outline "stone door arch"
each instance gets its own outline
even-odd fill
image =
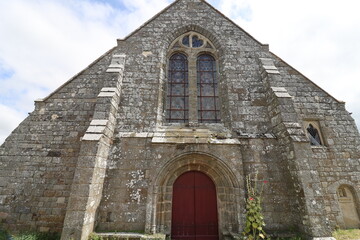
[[[342,185],[338,188],[337,192],[339,204],[343,219],[345,228],[360,228],[360,220],[357,207],[356,200],[356,199],[350,186]]]
[[[242,170],[231,168],[221,160],[207,154],[201,153],[189,153],[178,157],[168,162],[159,172],[153,184],[152,191],[149,195],[148,212],[148,223],[151,222],[151,226],[145,226],[152,233],[159,232],[171,235],[172,204],[173,185],[177,178],[186,172],[193,171],[201,172],[207,175],[215,184],[217,196],[218,216],[219,231],[220,239],[230,232],[240,232],[242,224],[241,219],[244,219],[242,208],[244,207],[241,199],[244,199],[244,184],[242,180]]]

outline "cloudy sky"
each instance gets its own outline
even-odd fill
[[[34,108],[33,100],[43,98],[116,44],[116,39],[124,37],[173,1],[174,0],[0,0],[0,145],[10,133]],[[358,0],[209,0],[208,2],[221,11],[262,43],[269,43],[271,51],[279,56],[335,97],[346,102],[346,106],[360,127],[360,17]]]

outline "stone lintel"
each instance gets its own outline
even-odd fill
[[[104,134],[102,134],[87,133],[82,137],[82,141],[99,141],[103,135]]]
[[[95,119],[96,120],[92,120],[85,134],[82,138],[82,141],[99,141],[104,134],[106,127],[107,124],[109,120],[105,120]]]
[[[312,238],[312,240],[336,240],[336,238],[332,237],[314,237],[316,238]]]
[[[120,95],[120,93],[118,89],[114,87],[106,87],[102,88],[98,96],[99,97],[112,97],[116,95]]]
[[[271,89],[275,92],[287,92],[286,88],[282,87],[271,87]]]
[[[100,92],[98,96],[96,97],[112,97],[116,95],[116,93],[114,92]]]
[[[89,127],[86,132],[87,133],[103,133],[106,127],[107,126],[89,126]]]
[[[211,144],[230,145],[239,145],[240,143],[238,139],[226,139],[206,138],[201,138],[181,137],[177,137],[179,138],[173,137],[153,137],[152,139],[152,143],[174,144],[194,143],[195,144]]]
[[[276,97],[283,98],[290,98],[292,97],[284,87],[271,87],[272,90],[276,96]]]
[[[268,65],[270,66],[266,65],[263,65],[263,68],[267,70],[279,70],[273,65]]]
[[[96,120],[92,120],[90,124],[90,126],[106,126],[106,125],[109,120],[95,119]]]
[[[292,97],[289,93],[285,92],[274,92],[275,95],[279,98],[292,98]]]
[[[166,138],[171,138],[172,139],[177,138],[178,140],[176,141],[183,141],[178,139],[182,139],[186,138],[188,140],[192,138],[197,139],[204,139],[211,140],[209,139],[223,140],[221,141],[232,139],[238,140],[234,138],[229,137],[225,139],[219,139],[215,137],[211,134],[210,133],[206,134],[202,131],[194,133],[194,131],[190,129],[189,131],[184,131],[181,133],[175,131],[163,132],[142,132],[138,133],[134,132],[120,132],[117,136],[117,138],[157,138],[153,141],[158,141],[156,139],[161,138],[161,139]],[[260,134],[252,133],[240,133],[239,137],[237,138],[244,139],[250,139],[248,138],[255,139],[259,138],[264,139],[275,139],[276,137],[274,134],[270,133]],[[288,123],[291,124],[295,124],[296,126],[299,125],[299,129],[301,126],[297,123]],[[161,142],[165,142],[165,140],[158,140]],[[292,126],[294,125],[290,125],[288,126]],[[186,130],[188,129],[183,129]]]
[[[265,69],[265,72],[269,74],[279,74],[281,73],[277,70],[269,70]]]
[[[101,90],[101,92],[119,92],[117,88],[115,87],[103,87]]]

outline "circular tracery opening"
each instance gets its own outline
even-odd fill
[[[195,32],[189,32],[179,37],[173,44],[173,48],[185,47],[186,48],[209,48],[213,49],[213,47],[211,43],[206,38],[199,34]]]

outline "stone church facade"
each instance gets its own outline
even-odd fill
[[[43,100],[36,101],[34,111],[12,132],[0,149],[0,224],[8,230],[62,231],[62,239],[85,239],[93,231],[143,231],[147,233],[164,233],[174,238],[186,238],[186,232],[193,227],[208,227],[212,239],[232,238],[244,229],[246,189],[245,178],[250,174],[258,174],[259,181],[264,181],[263,204],[267,232],[299,231],[311,238],[330,237],[334,227],[360,228],[359,214],[360,206],[360,136],[353,119],[345,108],[345,104],[337,100],[270,51],[267,45],[262,44],[203,0],[177,0],[126,38],[118,41],[117,46],[110,50]]]

